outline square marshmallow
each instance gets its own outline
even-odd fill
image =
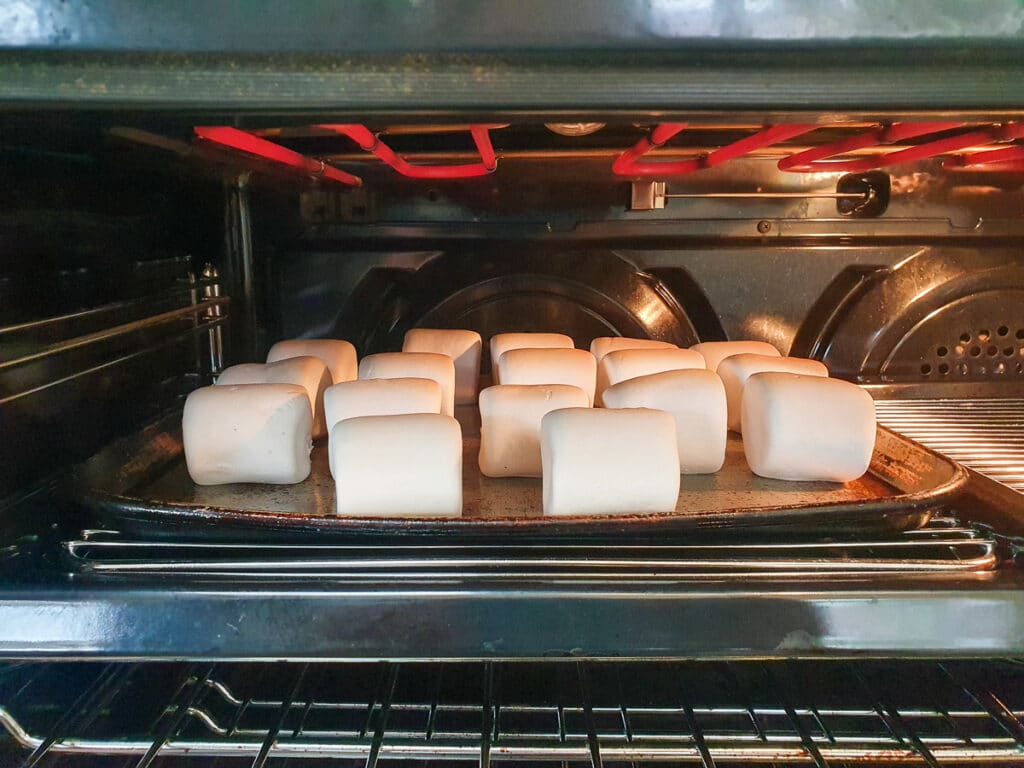
[[[330,372],[333,384],[353,380],[357,377],[357,357],[355,348],[349,341],[334,339],[290,339],[277,342],[271,348],[267,357],[267,363],[300,356],[312,356],[322,360]]]
[[[731,430],[741,433],[741,408],[743,388],[749,378],[757,373],[768,372],[782,372],[821,377],[828,377],[828,368],[821,362],[802,358],[760,355],[744,353],[725,358],[719,365],[718,373],[725,387],[728,411],[728,425]]]
[[[448,416],[454,416],[455,392],[455,369],[453,360],[449,356],[435,353],[407,352],[398,353],[382,353],[370,355],[361,360],[359,366],[359,380],[374,379],[421,378],[431,379],[437,382],[442,391],[441,413]]]
[[[414,328],[405,333],[402,352],[423,352],[445,354],[452,358],[455,366],[455,404],[471,404],[476,402],[478,386],[482,345],[480,334],[469,330]]]
[[[545,515],[557,516],[672,512],[677,504],[680,484],[679,461],[673,417],[664,411],[641,409],[614,410],[586,408],[571,408],[551,412],[544,416],[542,422],[543,508]]]
[[[846,482],[860,478],[869,468],[876,437],[876,419],[874,403],[870,395],[856,384],[836,379],[785,373],[766,372],[752,375],[744,387],[742,399],[742,420],[744,452],[751,470],[760,476],[782,480]]]
[[[615,385],[605,390],[605,408],[647,408],[661,410],[671,414],[675,422],[680,473],[685,474],[703,474],[718,472],[724,464],[727,442],[727,395],[720,379],[714,372],[702,369],[670,371],[634,378]]]
[[[482,474],[489,477],[540,477],[542,473],[541,446],[541,420],[548,412],[564,408],[587,407],[589,403],[585,392],[578,387],[566,385],[498,385],[486,388],[480,394],[479,402],[481,422],[479,465]]]
[[[704,359],[697,351],[674,348],[646,348],[644,349],[623,349],[607,353],[598,362],[596,402],[600,405],[602,401],[602,394],[608,387],[633,378],[672,370],[705,369]]]
[[[692,350],[698,351],[704,357],[707,369],[716,372],[721,361],[732,355],[741,354],[752,354],[781,357],[780,352],[772,345],[766,342],[741,340],[739,341],[704,342],[689,347]]]
[[[443,392],[437,382],[431,379],[411,378],[371,379],[342,382],[331,387],[324,393],[325,419],[329,433],[338,422],[346,419],[367,416],[397,415],[419,413],[440,413]],[[333,456],[334,447],[333,442],[329,442],[329,455]]]
[[[331,470],[336,482],[337,514],[344,516],[383,516],[456,517],[462,514],[462,438],[460,425],[453,417],[435,414],[409,414],[405,415],[356,417],[338,422],[331,431]]]
[[[501,383],[499,379],[498,362],[504,353],[513,349],[530,349],[551,348],[574,349],[574,342],[569,336],[557,333],[535,333],[502,333],[492,336],[489,343],[490,359],[492,383],[497,384]]]
[[[588,400],[588,405],[592,405],[596,387],[596,363],[593,355],[586,350],[572,349],[513,349],[503,354],[498,362],[501,384],[520,385],[561,384],[578,387],[586,393]]]
[[[331,376],[325,364],[318,358],[311,356],[300,356],[263,364],[241,364],[228,367],[220,373],[216,381],[216,385],[267,384],[294,384],[302,386],[307,392],[313,419],[312,434],[314,438],[321,438],[327,434],[323,405],[323,393],[331,384]]]
[[[590,350],[598,363],[609,353],[625,350],[652,349],[675,349],[677,345],[663,341],[647,339],[639,339],[623,337],[596,337],[591,341]]]
[[[258,483],[291,484],[302,482],[310,474],[310,462],[312,417],[307,392],[302,386],[289,384],[245,384],[204,387],[191,392],[185,402],[182,426],[184,452],[188,471],[194,482],[200,485],[216,485],[232,483]]]

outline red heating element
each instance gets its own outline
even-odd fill
[[[193,129],[197,136],[207,141],[247,153],[268,161],[288,167],[315,178],[325,179],[348,186],[359,186],[363,183],[360,178],[340,170],[322,161],[308,157],[275,143],[234,128],[225,126],[198,126]]]
[[[649,136],[642,139],[619,156],[614,162],[612,168],[616,175],[637,177],[658,178],[681,175],[711,168],[731,160],[751,153],[759,149],[785,141],[810,131],[818,126],[810,124],[789,124],[769,126],[756,133],[699,157],[678,161],[650,162],[639,162],[640,158],[664,144],[687,127],[686,123],[665,123],[655,127]]]
[[[905,149],[844,160],[827,159],[862,149],[881,146],[909,139],[966,127],[960,123],[925,122],[921,123],[897,123],[877,127],[842,140],[794,154],[779,161],[779,170],[794,172],[835,172],[858,173],[896,164],[923,160],[975,146],[1012,140],[1024,135],[1024,123],[1010,123],[987,126],[921,143]]]
[[[323,124],[315,127],[319,129],[335,132],[349,137],[363,150],[372,154],[403,176],[416,179],[461,179],[485,176],[495,171],[497,164],[497,159],[490,137],[489,131],[496,126],[483,124],[470,126],[469,130],[481,160],[475,163],[456,165],[424,165],[410,163],[382,141],[379,137],[361,124]]]

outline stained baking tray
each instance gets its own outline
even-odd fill
[[[326,442],[318,442],[313,449],[311,476],[301,484],[283,486],[250,484],[197,487],[187,475],[180,432],[180,414],[172,414],[129,438],[114,443],[78,468],[72,490],[108,526],[123,532],[204,540],[322,540],[326,537],[378,536],[513,537],[594,537],[610,539],[660,537],[668,533],[742,534],[839,535],[884,530],[904,530],[922,526],[966,483],[967,473],[959,464],[880,426],[869,472],[851,483],[789,482],[760,478],[748,470],[740,438],[730,435],[725,466],[715,475],[683,476],[678,504],[674,513],[579,517],[545,517],[542,512],[542,480],[483,478],[477,467],[479,432],[475,408],[458,413],[464,432],[464,510],[461,518],[340,517],[335,514],[335,487],[328,468]]]

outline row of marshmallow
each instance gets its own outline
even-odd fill
[[[221,373],[216,383],[223,385],[286,383],[302,385],[309,394],[314,417],[313,438],[324,437],[337,419],[332,419],[323,395],[332,384],[361,379],[421,378],[435,380],[441,388],[441,414],[454,415],[454,405],[476,403],[481,353],[481,336],[474,331],[454,329],[413,329],[406,333],[402,352],[371,355],[358,362],[354,346],[347,341],[328,339],[295,339],[278,342],[270,350],[266,363],[233,365]],[[580,387],[588,396],[588,405],[603,404],[603,391],[616,383],[643,375],[671,370],[706,368],[715,371],[722,358],[740,353],[780,356],[772,345],[762,342],[711,342],[698,344],[687,351],[667,342],[617,337],[594,338],[589,352],[575,349],[571,337],[555,333],[501,333],[489,339],[494,383],[527,385],[558,383]]]

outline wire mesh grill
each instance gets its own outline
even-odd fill
[[[875,402],[879,421],[886,426],[911,438],[1019,491],[1024,491],[1024,398],[1009,399],[889,400]]]
[[[61,663],[9,665],[0,672],[1,720],[12,738],[6,751],[24,765],[101,765],[82,761],[107,756],[123,766],[194,765],[185,759],[217,758],[217,766],[295,764],[367,765],[435,761],[472,761],[482,765],[567,764],[606,766],[653,762],[691,764],[894,764],[1024,763],[1024,666],[1018,662],[860,662],[709,662],[366,664],[139,664]]]

